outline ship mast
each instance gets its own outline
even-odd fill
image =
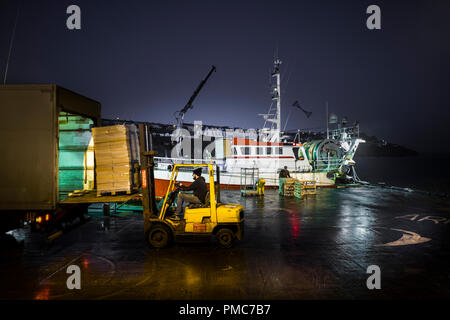
[[[263,133],[268,134],[267,139],[272,142],[280,142],[281,122],[281,87],[280,66],[283,62],[278,59],[274,60],[274,69],[272,73],[272,78],[275,78],[275,85],[273,86],[272,97],[272,101],[276,103],[276,113],[272,114],[270,108],[269,113],[265,114],[261,114],[266,122],[271,122],[272,124],[270,129],[264,126]]]
[[[278,130],[278,139],[277,139],[279,142],[279,138],[281,127],[281,94],[280,77],[280,73],[279,68],[282,62],[281,61],[277,59],[275,62],[275,67],[272,76],[276,78],[276,86],[274,89],[273,99],[276,100],[277,106],[276,127],[277,132]]]

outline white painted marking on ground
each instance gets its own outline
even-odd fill
[[[419,217],[419,214],[407,214],[409,215],[404,215],[396,217],[394,218],[397,219],[406,219],[412,221],[413,221]]]
[[[434,222],[435,224],[439,224],[439,222],[444,222],[448,220],[444,217],[434,216],[427,216],[423,218],[417,221],[420,222],[427,220]]]
[[[444,217],[438,216],[426,216],[422,218],[417,220],[420,216],[419,214],[407,214],[409,215],[404,215],[395,217],[395,219],[405,219],[407,220],[420,222],[427,221],[427,220],[430,221],[435,222],[433,223],[438,224],[441,222],[445,224],[446,224],[450,223],[450,219]]]
[[[418,234],[413,232],[400,229],[390,229],[396,231],[403,232],[403,233],[402,237],[398,240],[384,244],[382,245],[385,246],[399,246],[410,245],[427,242],[432,240],[429,238],[423,237]]]

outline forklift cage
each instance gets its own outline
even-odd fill
[[[208,168],[209,185],[209,189],[210,199],[216,199],[216,191],[217,193],[217,201],[210,201],[210,213],[216,212],[216,206],[220,201],[220,188],[215,188],[216,183],[214,181],[214,168],[212,164],[197,164],[199,165],[191,164],[175,164],[172,172],[169,184],[160,213],[158,218],[161,220],[164,220],[169,205],[167,202],[170,193],[175,190],[175,184],[180,168]],[[220,174],[218,166],[216,166],[217,178],[217,185],[220,186]],[[211,216],[212,222],[217,222],[217,216],[210,214]]]

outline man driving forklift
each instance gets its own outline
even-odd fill
[[[183,204],[186,202],[189,202],[189,204],[205,204],[205,199],[207,192],[207,186],[205,180],[202,176],[202,168],[198,168],[193,171],[193,177],[194,181],[191,185],[187,187],[177,183],[177,187],[178,187],[183,191],[193,191],[193,194],[185,193],[178,193],[177,206],[175,216],[179,217],[183,208]]]
[[[141,159],[141,185],[144,225],[144,231],[150,245],[154,248],[163,248],[173,242],[212,240],[213,236],[221,247],[230,248],[235,240],[243,240],[244,216],[243,206],[239,204],[223,203],[220,199],[220,169],[217,165],[214,171],[214,164],[174,164],[168,186],[161,204],[156,206],[154,174],[154,158],[155,152],[148,149],[150,138],[150,133],[143,124],[139,124]],[[172,205],[181,188],[174,188],[180,171],[184,172],[194,168],[203,168],[207,169],[206,181],[208,182],[206,196],[202,197],[200,187],[195,196],[199,201],[203,203],[186,207],[184,216],[182,220],[175,221],[169,217],[173,207]],[[186,189],[192,189],[197,184],[205,184],[205,179],[200,179],[202,171],[196,170],[194,183]],[[216,181],[213,177],[216,172]]]

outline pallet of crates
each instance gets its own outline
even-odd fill
[[[316,181],[314,180],[304,180],[306,181],[302,181],[302,194],[305,195],[315,195],[317,192]]]
[[[285,178],[285,180],[283,186],[283,196],[290,197],[294,196],[294,191],[295,183],[297,180],[293,178]]]
[[[138,189],[138,183],[135,172],[135,165],[139,163],[139,156],[137,130],[136,125],[119,125],[93,128],[94,148],[96,163],[97,196],[107,195],[130,194]]]
[[[302,185],[301,181],[296,181],[294,185],[294,195],[296,198],[300,198],[301,199],[303,195],[302,192]]]

